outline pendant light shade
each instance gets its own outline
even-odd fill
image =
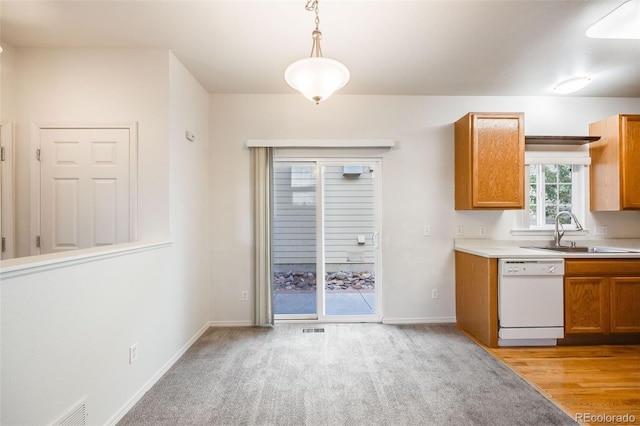
[[[321,57],[309,57],[297,61],[288,66],[284,75],[286,81],[290,86],[299,91],[308,99],[318,103],[330,97],[333,93],[346,85],[350,78],[350,73],[346,66],[339,62],[333,59]]]
[[[323,57],[320,42],[322,35],[319,29],[318,0],[308,0],[306,6],[307,11],[314,11],[316,16],[315,21],[315,28],[312,34],[313,43],[310,57],[299,60],[289,65],[285,71],[284,77],[286,82],[293,88],[299,91],[307,98],[318,104],[330,97],[333,93],[346,85],[350,78],[350,73],[346,66],[336,60]]]

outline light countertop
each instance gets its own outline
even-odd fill
[[[479,239],[455,239],[454,244],[454,250],[488,258],[587,258],[591,259],[598,258],[636,258],[640,259],[640,239],[611,239],[589,240],[577,241],[577,246],[602,247],[636,250],[638,252],[632,253],[568,253],[531,249],[522,247],[533,247],[552,245],[552,241],[534,240],[501,240]],[[569,245],[564,240],[562,245]]]

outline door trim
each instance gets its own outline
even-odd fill
[[[5,251],[0,254],[0,259],[9,259],[15,257],[15,193],[14,189],[15,183],[15,156],[13,132],[13,123],[9,122],[4,122],[0,124],[0,144],[4,150],[5,158],[0,168],[1,174],[1,183],[2,187],[0,191],[2,199],[1,200],[2,211],[0,211],[0,229],[5,240]]]
[[[138,229],[138,223],[137,219],[138,213],[137,175],[138,163],[138,122],[128,123],[32,123],[31,130],[30,162],[31,214],[31,222],[29,238],[30,255],[40,255],[40,248],[36,247],[36,237],[40,235],[41,230],[40,201],[41,192],[40,187],[41,174],[40,169],[40,163],[37,159],[37,153],[41,146],[41,131],[47,129],[128,129],[130,137],[129,144],[129,199],[130,210],[129,217],[130,223],[129,242],[137,241]]]

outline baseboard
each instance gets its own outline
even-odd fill
[[[136,392],[112,418],[104,424],[111,426],[117,424],[126,414],[158,381],[202,335],[210,327],[210,323],[206,323],[191,339],[166,363]]]
[[[253,326],[253,323],[250,321],[210,321],[209,324],[210,327],[248,327]]]
[[[384,318],[382,321],[383,324],[432,324],[453,323],[457,322],[455,317],[424,317],[422,318]]]

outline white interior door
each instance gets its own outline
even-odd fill
[[[42,128],[40,135],[40,253],[47,253],[121,243],[130,241],[130,129],[122,128]]]

